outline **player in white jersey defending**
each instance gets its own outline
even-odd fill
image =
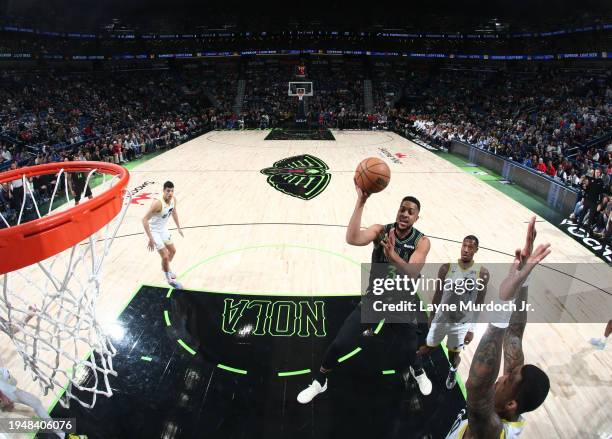
[[[176,275],[170,270],[170,263],[173,259],[176,253],[176,249],[171,239],[171,235],[167,228],[168,221],[171,215],[176,225],[178,232],[181,236],[184,236],[180,225],[176,207],[178,202],[174,196],[174,184],[170,181],[166,181],[163,186],[163,195],[161,199],[154,200],[149,210],[142,221],[145,232],[149,239],[148,248],[152,252],[155,248],[159,253],[162,260],[162,269],[168,283],[175,288],[182,288],[181,284],[176,281]]]
[[[436,348],[446,336],[449,360],[451,365],[446,382],[447,389],[452,389],[456,383],[456,372],[461,360],[460,353],[465,345],[473,339],[473,327],[477,318],[476,313],[460,309],[460,304],[467,305],[466,308],[474,304],[483,304],[486,294],[486,290],[489,279],[489,273],[486,268],[475,263],[474,256],[478,250],[479,242],[478,238],[472,234],[463,239],[461,250],[461,256],[457,263],[448,263],[441,266],[438,273],[438,280],[436,292],[432,301],[434,305],[449,305],[453,304],[457,307],[457,311],[439,311],[430,313],[430,327],[426,341],[427,345],[419,348],[419,355],[424,355]]]
[[[525,308],[528,298],[526,281],[530,273],[550,252],[550,244],[541,245],[533,252],[533,245],[536,235],[535,228],[535,216],[530,222],[524,248],[515,250],[515,258],[508,275],[499,285],[499,297],[501,301],[514,301],[516,311],[503,311],[491,318],[486,331],[479,343],[470,367],[469,378],[466,384],[467,396],[467,408],[461,411],[446,438],[451,439],[516,439],[523,430],[524,422],[523,413],[535,410],[544,402],[550,387],[550,381],[546,374],[535,365],[525,364],[522,348],[522,340],[527,320],[527,312]],[[502,349],[504,356],[504,374],[498,378],[501,361]]]

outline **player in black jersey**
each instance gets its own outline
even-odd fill
[[[348,225],[346,236],[346,243],[357,246],[364,246],[373,243],[372,264],[393,264],[398,270],[412,278],[418,278],[425,263],[430,247],[430,240],[412,226],[419,219],[420,203],[415,197],[407,196],[402,200],[394,223],[385,225],[375,224],[365,229],[361,228],[362,213],[369,195],[356,186],[358,196],[355,208]],[[313,398],[327,389],[327,375],[333,368],[339,357],[353,347],[361,335],[371,331],[375,325],[361,323],[361,307],[357,306],[355,310],[348,316],[334,340],[327,350],[319,371],[311,384],[298,395],[298,402],[305,404],[310,402]],[[407,354],[406,367],[403,375],[406,380],[411,373],[418,383],[420,391],[425,395],[430,394],[432,389],[431,381],[427,377],[416,355],[418,347],[416,324],[401,324]]]
[[[80,172],[76,172],[72,173],[68,173],[68,183],[71,194],[75,199],[75,205],[78,205],[83,195],[91,199],[93,198],[90,186],[87,182],[88,173]],[[74,161],[78,160],[75,155],[72,159]]]

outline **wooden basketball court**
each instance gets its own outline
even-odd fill
[[[158,254],[148,252],[141,221],[153,198],[159,195],[166,179],[174,182],[177,208],[185,238],[172,231],[178,253],[171,265],[186,289],[272,295],[358,295],[360,290],[360,268],[354,262],[370,262],[371,247],[350,247],[343,238],[356,198],[353,182],[354,169],[361,159],[371,156],[385,158],[391,169],[391,182],[385,191],[371,196],[366,205],[362,225],[393,222],[400,200],[407,195],[417,196],[423,206],[416,227],[433,240],[428,263],[442,263],[457,259],[462,238],[470,233],[479,237],[481,246],[475,260],[484,264],[511,262],[514,249],[522,245],[527,223],[533,212],[436,155],[390,132],[333,131],[336,141],[264,141],[268,131],[213,131],[149,160],[131,171],[130,188],[138,188],[105,265],[99,315],[110,324],[141,285],[165,285]],[[612,351],[597,351],[587,343],[588,338],[601,336],[605,324],[571,324],[573,316],[563,314],[563,324],[528,324],[524,341],[526,361],[540,366],[551,377],[551,391],[543,407],[526,415],[525,438],[593,437],[612,432],[609,403],[612,399]],[[585,314],[611,303],[610,268],[550,223],[538,217],[538,242],[551,242],[553,251],[546,263],[584,263],[571,287],[577,289],[602,288],[589,295],[593,300],[583,304]],[[261,171],[286,158],[308,154],[327,164],[330,177],[326,187],[312,199],[304,200],[276,190]],[[9,340],[3,335],[0,357],[26,390],[38,395],[37,383],[30,383]],[[480,334],[462,355],[460,377],[467,378],[470,361]],[[30,416],[23,406],[18,407],[15,416]],[[53,399],[49,394],[42,402],[49,406]],[[579,279],[588,279],[592,286],[584,285]]]

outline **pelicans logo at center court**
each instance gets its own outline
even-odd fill
[[[275,189],[285,194],[304,200],[310,200],[314,198],[324,191],[331,179],[331,175],[327,172],[330,168],[320,159],[308,154],[305,154],[284,159],[278,161],[271,167],[261,170],[261,173],[268,176],[267,182]]]

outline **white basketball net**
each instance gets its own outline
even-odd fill
[[[78,401],[83,407],[92,408],[95,404],[98,395],[113,396],[108,375],[117,375],[113,368],[112,359],[116,351],[96,315],[96,306],[100,293],[100,279],[103,263],[131,201],[131,194],[125,190],[122,208],[119,214],[108,224],[88,239],[56,255],[32,265],[0,276],[0,329],[11,338],[33,380],[38,381],[41,391],[46,395],[50,391],[57,396],[62,406],[68,408],[71,399]],[[75,203],[68,191],[68,173],[62,169],[54,178],[58,182],[49,200],[49,206],[41,210],[47,203],[36,199],[31,181],[22,176],[24,198],[18,211],[9,216],[0,213],[0,220],[7,227],[73,207]],[[98,184],[94,190],[97,194],[118,183],[118,177],[91,171],[87,175],[85,186]],[[87,201],[84,188],[81,197],[82,202]],[[57,193],[65,192],[65,198]]]

